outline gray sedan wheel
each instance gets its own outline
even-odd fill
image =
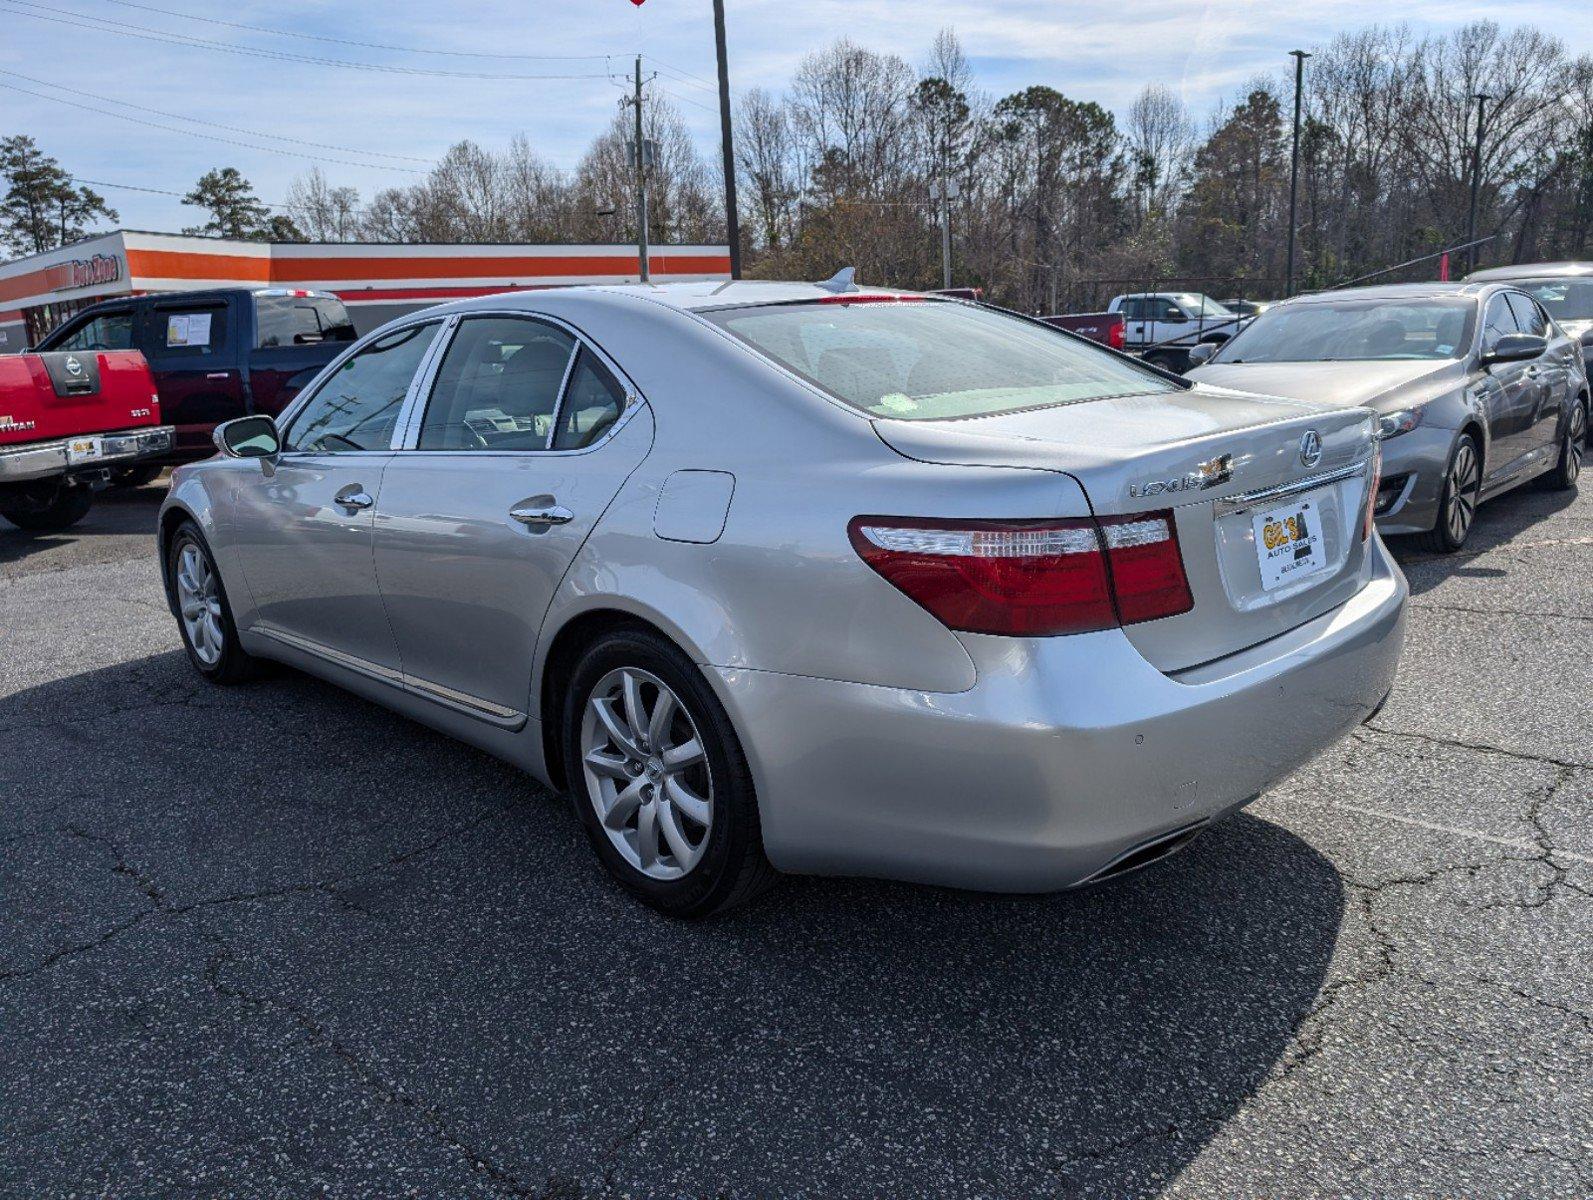
[[[658,910],[681,917],[705,916],[746,901],[773,883],[775,875],[763,853],[757,802],[749,768],[735,731],[698,665],[655,631],[627,627],[602,636],[581,655],[572,672],[564,704],[564,760],[575,809],[600,860],[619,883]]]
[[[1540,478],[1542,486],[1548,490],[1559,491],[1574,489],[1577,485],[1587,443],[1587,409],[1579,400],[1570,411],[1562,437],[1557,460],[1554,467]]]
[[[1452,451],[1446,471],[1434,530],[1418,539],[1423,548],[1439,553],[1451,553],[1460,550],[1469,538],[1475,516],[1482,479],[1482,462],[1476,443],[1470,434],[1462,434]]]
[[[241,682],[258,674],[259,661],[250,656],[239,643],[222,581],[211,552],[197,526],[186,520],[172,536],[167,549],[167,575],[171,602],[177,614],[180,633],[191,663],[207,681],[222,684]]]

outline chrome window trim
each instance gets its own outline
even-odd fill
[[[526,713],[399,671],[262,622],[257,622],[249,631],[381,683],[509,730],[520,729],[528,719]]]
[[[1256,504],[1283,498],[1349,479],[1366,473],[1373,460],[1366,459],[1351,465],[1288,483],[1216,500],[1214,505],[1218,515],[1231,515],[1242,512]]]
[[[573,373],[582,349],[582,341],[576,336],[572,346],[572,350],[560,383],[550,421],[550,426],[544,447],[544,452],[549,452],[553,450]]]
[[[529,455],[567,457],[589,453],[603,447],[623,429],[647,402],[631,378],[604,349],[570,322],[545,312],[510,308],[472,309],[447,315],[454,322],[446,333],[448,344],[452,342],[457,327],[463,320],[479,317],[503,317],[536,320],[562,329],[575,339],[575,349],[562,382],[554,413],[554,423],[547,448],[532,450],[491,449],[419,451],[418,444],[420,426],[442,356],[441,349],[428,375],[424,396],[416,395],[414,417],[401,445],[395,444],[393,449],[427,456],[468,455],[471,459],[522,458]],[[551,443],[557,432],[557,422],[571,378],[574,362],[583,347],[590,350],[613,374],[624,392],[624,411],[599,440],[588,446],[564,449],[552,448]]]

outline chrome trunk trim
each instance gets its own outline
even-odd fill
[[[1365,474],[1369,469],[1371,460],[1364,460],[1346,467],[1308,477],[1285,484],[1219,499],[1214,502],[1217,515],[1230,515],[1242,512],[1256,504],[1288,497]]]

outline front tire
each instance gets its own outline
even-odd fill
[[[186,521],[174,532],[167,549],[167,571],[182,640],[192,666],[208,681],[220,685],[236,684],[257,676],[260,662],[241,647],[220,574],[204,537],[194,522]]]
[[[730,720],[697,666],[669,641],[650,631],[635,629],[606,634],[585,651],[573,670],[563,712],[564,762],[576,812],[600,860],[616,881],[645,903],[673,917],[701,918],[746,902],[770,886],[776,877],[764,854],[756,798],[750,771]]]
[[[1482,478],[1481,459],[1477,444],[1471,434],[1462,434],[1451,453],[1440,498],[1436,523],[1433,530],[1414,539],[1421,548],[1434,553],[1453,553],[1459,551],[1468,540],[1473,526]]]
[[[1580,398],[1573,406],[1568,416],[1565,432],[1562,436],[1558,461],[1552,469],[1540,478],[1541,486],[1548,491],[1567,491],[1576,489],[1587,439],[1587,411]]]
[[[85,517],[92,505],[92,492],[86,487],[59,486],[48,501],[36,501],[31,498],[0,507],[0,516],[19,528],[31,532],[59,532],[74,525]]]

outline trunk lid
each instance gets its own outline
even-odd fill
[[[1171,510],[1195,606],[1188,613],[1125,626],[1124,632],[1146,659],[1168,674],[1202,664],[1274,637],[1344,602],[1363,587],[1371,567],[1361,535],[1374,448],[1372,416],[1365,410],[1197,387],[1187,392],[1108,399],[957,421],[875,421],[881,440],[908,458],[951,465],[1012,466],[1067,472],[1081,485],[1098,517]],[[1291,560],[1289,545],[1265,547],[1281,528],[1306,529],[1309,548],[1304,558]]]
[[[19,445],[75,436],[153,426],[159,423],[159,405],[152,378],[142,354],[136,351],[73,351],[0,356],[0,445]]]

